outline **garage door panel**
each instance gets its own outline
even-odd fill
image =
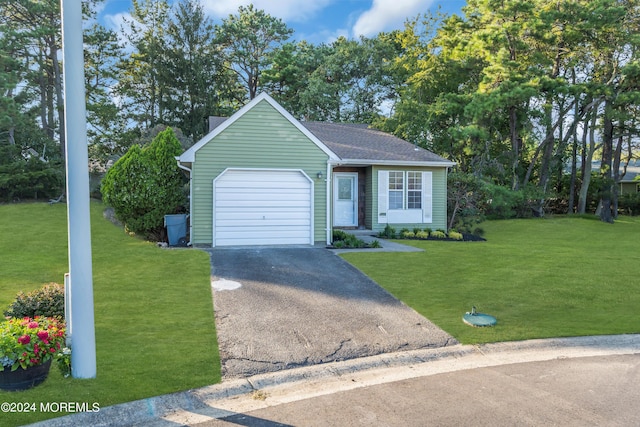
[[[214,182],[214,241],[216,246],[233,245],[302,244],[312,244],[312,188],[310,180],[300,171],[262,170],[228,170]]]

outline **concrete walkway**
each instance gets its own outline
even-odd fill
[[[476,346],[464,345],[400,352],[288,370],[228,381],[207,387],[101,408],[99,412],[77,414],[34,424],[39,427],[94,426],[141,426],[154,427],[246,425],[257,426],[288,426],[288,420],[298,420],[297,425],[332,425],[329,418],[324,421],[318,408],[325,408],[328,418],[333,408],[327,405],[327,398],[335,399],[334,417],[344,410],[344,425],[424,425],[425,419],[415,419],[417,412],[427,417],[431,410],[437,425],[459,425],[462,420],[478,425],[639,425],[640,417],[637,407],[640,390],[637,385],[640,380],[640,335],[582,337],[488,344]],[[449,395],[438,400],[436,394],[415,394],[410,387],[436,380],[449,384]],[[494,401],[490,397],[496,383],[498,370],[485,368],[507,366],[503,375],[518,381],[502,381],[504,402]],[[366,405],[379,408],[378,413],[385,415],[387,421],[377,423],[363,407],[362,394],[367,392]],[[577,389],[601,403],[571,403],[571,391]],[[438,375],[456,372],[463,375],[455,387]],[[415,422],[407,424],[403,412],[394,413],[394,409],[404,406],[416,412],[409,416]],[[270,421],[258,414],[275,412],[277,407],[284,413],[278,417],[283,421]],[[534,410],[531,404],[525,408],[515,405],[514,401],[533,402],[546,406]],[[462,396],[466,396],[469,405],[476,405],[476,412],[466,409]],[[564,381],[545,381],[560,374]],[[583,369],[566,363],[573,358]],[[610,359],[622,355],[635,355],[628,359]],[[545,362],[544,369],[527,364]],[[456,387],[466,387],[456,394]],[[483,418],[471,417],[481,413]],[[349,423],[349,416],[357,420]]]

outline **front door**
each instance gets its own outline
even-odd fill
[[[334,173],[334,226],[345,227],[353,227],[358,226],[358,204],[357,189],[358,173]]]

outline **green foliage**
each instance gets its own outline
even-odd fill
[[[404,238],[413,238],[415,237],[415,233],[412,231],[406,230],[406,229],[401,231],[401,237]]]
[[[419,238],[420,239],[427,239],[429,236],[430,232],[420,230],[416,234],[415,232],[415,237]]]
[[[64,192],[65,174],[56,146],[43,133],[35,130],[20,127],[15,130],[14,136],[20,141],[24,141],[28,145],[0,143],[0,201],[8,202],[26,199],[48,199],[60,196]]]
[[[162,235],[164,215],[178,213],[183,209],[186,202],[184,187],[185,179],[177,165],[175,157],[181,153],[182,149],[171,128],[158,134],[149,145],[143,148],[137,145],[132,146],[127,153],[114,164],[103,180],[101,189],[105,203],[114,208],[115,214],[128,230],[148,238],[157,238]]]
[[[444,239],[447,237],[446,233],[440,230],[435,230],[437,231],[433,231],[430,233],[430,237],[437,239]]]
[[[333,240],[332,245],[336,248],[363,248],[368,246],[363,240],[359,239],[354,235],[340,230],[333,230]]]
[[[448,237],[454,240],[463,240],[463,234],[453,230],[450,230],[448,234]]]
[[[640,215],[640,193],[628,193],[620,196],[618,202],[618,206],[619,210],[626,214],[635,216]]]
[[[8,318],[0,322],[0,371],[7,369],[14,371],[20,367],[24,369],[42,364],[52,359],[57,351],[65,344],[65,325],[60,319],[43,317],[33,318],[25,317],[23,318]]]
[[[379,241],[377,240],[373,240],[369,245],[370,248],[380,248],[382,247]]]
[[[45,317],[55,317],[59,319],[64,319],[64,286],[52,282],[36,290],[27,293],[19,292],[15,300],[3,314],[6,316],[19,318],[40,316]]]
[[[387,224],[384,229],[385,230],[378,232],[378,237],[390,239],[392,239],[396,237],[396,231],[393,227],[388,224]]]
[[[263,10],[255,9],[252,3],[248,6],[239,6],[237,15],[229,15],[220,26],[216,26],[216,33],[219,45],[223,50],[222,52],[229,69],[237,73],[239,79],[243,82],[249,99],[253,99],[257,94],[261,79],[261,74],[268,65],[269,56],[276,46],[287,40],[293,32],[280,18],[273,17]]]

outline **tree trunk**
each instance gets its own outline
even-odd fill
[[[603,178],[603,182],[600,191],[600,203],[602,208],[600,212],[600,219],[604,222],[613,223],[612,204],[612,194],[613,190],[612,179],[613,136],[613,126],[611,101],[605,100],[605,110],[603,118],[603,140],[602,151],[601,174]]]
[[[518,170],[520,154],[520,140],[518,135],[517,126],[517,111],[515,106],[511,106],[509,109],[509,119],[510,137],[512,149],[512,154],[513,158],[512,163],[512,190],[516,191],[519,189],[520,185],[518,174]]]
[[[595,130],[597,115],[595,109],[589,113],[591,115],[590,119],[585,119],[585,127],[583,135],[582,170],[582,181],[579,193],[578,202],[578,214],[586,214],[586,205],[588,196],[588,192],[591,178],[591,162],[596,148],[595,139]],[[587,123],[591,122],[588,126],[589,128],[587,133]],[[590,140],[587,147],[587,137]]]

